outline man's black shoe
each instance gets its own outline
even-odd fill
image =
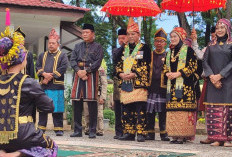
[[[175,144],[183,144],[185,142],[181,141],[176,141]]]
[[[145,142],[145,139],[143,135],[137,135],[137,141],[140,142]]]
[[[116,135],[112,138],[117,139],[119,139],[117,138],[124,136],[122,135]]]
[[[78,132],[74,132],[74,133],[69,136],[71,137],[82,137],[82,133]]]
[[[90,133],[89,136],[89,138],[96,138],[96,134],[94,133]]]
[[[103,133],[96,133],[97,136],[103,136]]]
[[[161,140],[164,141],[170,141],[170,137],[169,139],[166,135],[166,137],[161,137]]]
[[[155,137],[150,135],[147,135],[145,139],[146,140],[155,140]]]
[[[116,135],[112,138],[117,139],[120,137]]]
[[[174,140],[170,141],[170,144],[176,144],[178,141],[176,139],[172,139]]]
[[[56,136],[63,136],[63,131],[57,131],[56,134]]]
[[[129,141],[134,141],[135,139],[135,135],[127,133],[128,134],[125,134],[122,136],[118,138],[118,140]]]

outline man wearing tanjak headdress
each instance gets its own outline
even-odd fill
[[[141,43],[140,38],[140,34],[138,24],[134,22],[133,18],[130,18],[127,29],[128,44],[126,44],[122,50],[121,55],[118,61],[116,68],[116,74],[119,79],[119,85],[121,89],[120,97],[120,101],[122,102],[122,113],[123,133],[125,134],[117,139],[122,140],[135,140],[135,136],[137,133],[137,142],[145,142],[145,136],[146,132],[145,128],[146,116],[146,107],[148,91],[147,89],[149,85],[149,78],[151,58],[151,51],[148,45]]]
[[[45,52],[40,54],[37,61],[36,66],[37,74],[39,77],[41,86],[45,91],[46,94],[53,100],[55,108],[54,113],[52,113],[54,126],[54,130],[57,136],[62,136],[63,134],[63,123],[64,101],[64,75],[67,69],[68,65],[68,59],[66,53],[61,52],[59,48],[59,36],[54,29],[52,29],[49,35],[48,46],[48,51]],[[39,118],[38,127],[44,131],[46,130],[48,115],[47,113],[39,111]]]

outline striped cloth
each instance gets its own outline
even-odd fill
[[[80,101],[78,100],[83,99],[83,101],[97,101],[98,91],[98,82],[99,76],[98,72],[99,71],[87,74],[88,79],[85,81],[84,82],[81,78],[80,79],[76,73],[75,77],[72,90],[71,97],[72,100],[75,100]]]
[[[154,93],[150,93],[148,97],[147,104],[147,112],[151,113],[154,112],[165,112],[166,110],[166,98],[161,97],[161,95],[159,94]]]

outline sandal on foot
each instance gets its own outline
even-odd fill
[[[210,144],[212,146],[220,146],[222,144],[220,142],[216,141]]]
[[[224,143],[224,147],[232,147],[232,143],[231,143],[227,141]]]

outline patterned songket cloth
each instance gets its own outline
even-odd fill
[[[171,33],[175,33],[180,37],[180,42],[176,45],[170,45],[170,50],[167,54],[164,66],[164,74],[163,78],[166,79],[162,82],[167,82],[167,101],[166,105],[167,113],[167,131],[169,136],[175,138],[184,138],[191,139],[195,136],[196,116],[196,111],[197,107],[194,80],[194,73],[196,73],[197,67],[197,59],[194,51],[189,47],[183,43],[186,38],[187,34],[184,29],[180,27],[175,27]],[[167,72],[180,72],[181,76],[175,79],[171,80],[166,77]]]
[[[231,53],[232,46],[231,29],[231,22],[227,19],[221,19],[217,22],[216,27],[224,27],[226,30],[226,34],[222,37],[217,36],[214,40],[210,42],[205,53],[204,58],[203,66],[205,74],[207,80],[206,91],[206,95],[204,103],[206,106],[206,121],[207,127],[208,139],[212,141],[232,141],[232,89],[232,83],[231,85],[232,77],[231,71],[232,67],[231,62],[232,58]],[[211,81],[209,77],[211,75],[215,75],[219,74],[223,77],[220,80],[222,87],[219,89],[215,87],[215,86]]]

